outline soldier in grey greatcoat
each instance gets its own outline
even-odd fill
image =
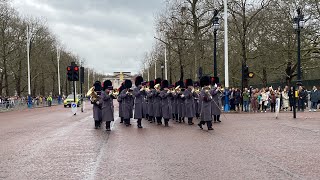
[[[222,93],[221,88],[219,85],[218,87],[214,87],[211,91],[212,99],[213,97],[212,104],[212,114],[214,118],[214,123],[219,122],[221,122],[220,119],[222,105],[221,104],[221,97]]]
[[[133,105],[132,101],[133,97],[132,92],[130,89],[132,87],[132,83],[131,80],[125,80],[124,85],[125,89],[122,90],[120,94],[121,101],[122,105],[122,112],[124,120],[125,125],[127,126],[131,125],[130,122],[130,118],[132,118]]]
[[[147,82],[143,82],[141,83],[142,87],[143,88],[144,88],[143,100],[142,102],[143,106],[142,104],[143,108],[143,119],[144,117],[147,121],[149,119],[148,110],[148,103],[147,96],[147,92],[145,88],[147,84],[145,83]]]
[[[173,119],[177,122],[179,122],[179,107],[178,103],[179,105],[178,100],[179,96],[177,92],[178,87],[178,85],[179,87],[178,82],[175,83],[175,88],[171,91],[173,91],[172,98],[172,107]]]
[[[170,101],[171,101],[172,94],[170,90],[168,88],[169,82],[167,80],[163,80],[161,86],[162,91],[161,91],[160,95],[161,101],[161,108],[162,116],[164,120],[165,126],[168,127],[168,123],[172,116],[172,109]]]
[[[189,125],[193,125],[193,119],[195,116],[194,96],[193,87],[193,83],[192,79],[186,79],[185,83],[187,88],[185,90],[183,94],[183,95],[185,99],[185,117],[188,118],[188,123]]]
[[[112,82],[109,80],[105,80],[107,81],[104,81],[103,91],[101,93],[100,99],[100,103],[102,107],[102,121],[106,122],[106,130],[109,131],[111,130],[110,125],[111,121],[114,121],[114,109],[113,100],[115,97],[109,93],[113,91]]]
[[[154,88],[154,81],[149,81],[149,91],[147,93],[148,108],[149,122],[152,123],[154,122],[154,113],[153,104],[155,91]]]
[[[97,129],[101,126],[102,118],[101,103],[100,105],[99,99],[95,100],[91,99],[91,104],[93,104],[93,116],[95,123],[95,128]],[[93,86],[94,86],[94,90],[97,95],[100,96],[101,94],[102,86],[101,88],[101,83],[100,81],[96,81]]]
[[[134,101],[134,119],[137,119],[137,124],[138,128],[142,128],[141,121],[143,117],[144,112],[143,111],[143,105],[145,93],[144,89],[142,89],[141,83],[143,82],[143,78],[141,76],[137,76],[135,80],[135,84],[136,86],[133,91]]]
[[[178,97],[177,102],[178,111],[179,119],[179,123],[183,122],[181,121],[186,122],[184,121],[185,113],[185,97],[183,95],[185,89],[183,81],[179,81],[176,83],[180,86],[176,93],[177,93]]]
[[[154,115],[157,121],[157,124],[160,125],[162,124],[162,120],[161,103],[160,91],[161,85],[161,78],[157,78],[156,80],[155,78],[155,84],[154,99],[153,103]]]
[[[211,109],[212,111],[211,105],[212,97],[210,93],[210,77],[206,76],[205,76],[200,79],[200,84],[202,88],[201,92],[199,97],[201,105],[200,119],[201,119],[200,123],[198,125],[202,130],[202,124],[203,126],[206,122],[207,124],[208,130],[213,130],[212,126],[212,122]]]
[[[124,121],[123,117],[122,104],[122,100],[120,96],[120,94],[124,88],[124,84],[122,83],[118,90],[119,94],[119,97],[118,95],[117,100],[119,104],[119,116],[121,120],[120,119],[120,123],[123,123]]]
[[[195,109],[196,117],[198,120],[200,116],[200,112],[199,97],[200,93],[199,86],[199,82],[195,82],[194,85],[195,90],[193,91],[195,91],[194,94],[194,99]]]

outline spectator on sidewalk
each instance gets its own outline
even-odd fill
[[[307,93],[304,88],[305,87],[299,86],[298,97],[298,111],[302,111],[303,112],[305,108],[305,102],[307,101],[305,101],[307,97]]]
[[[285,88],[282,93],[283,107],[284,111],[287,111],[289,106],[289,103],[290,99],[289,94],[287,90],[287,88]]]
[[[52,96],[50,94],[47,99],[48,105],[50,108],[52,104]]]
[[[249,111],[249,105],[250,93],[247,88],[245,88],[243,93],[242,94],[243,99],[244,111],[247,112]]]
[[[309,111],[312,112],[310,111],[316,112],[318,102],[320,99],[320,93],[317,89],[316,86],[313,86],[313,88],[311,92],[310,91],[310,96],[311,106]]]

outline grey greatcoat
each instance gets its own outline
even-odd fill
[[[144,93],[145,95],[144,91],[140,91],[141,87],[137,87],[133,90],[134,102],[134,119],[142,119],[144,115],[143,109],[144,97]]]
[[[171,119],[172,115],[172,107],[170,102],[171,100],[172,94],[167,92],[169,91],[167,90],[162,90],[159,96],[160,96],[161,100],[161,107],[162,117],[165,119]]]
[[[132,104],[133,96],[129,93],[128,95],[127,93],[127,89],[124,89],[120,94],[120,96],[122,104],[122,114],[124,119],[128,119],[132,118],[133,110],[133,102]]]
[[[155,92],[153,104],[154,113],[154,117],[160,117],[162,116],[161,109],[161,101],[160,92],[159,92],[155,90]]]
[[[101,102],[96,101],[99,103],[92,103],[93,105],[93,117],[95,121],[101,121],[102,119],[102,115],[101,104],[98,104]],[[102,93],[100,91],[96,93],[99,95]]]
[[[148,114],[150,117],[154,117],[154,110],[153,106],[154,98],[155,91],[156,90],[152,89],[148,92],[147,93],[148,109]]]
[[[181,91],[178,95],[177,106],[178,104],[177,108],[178,106],[178,111],[179,117],[185,117],[185,97],[182,96],[182,92]]]
[[[178,107],[177,102],[178,96],[175,92],[173,95],[172,93],[172,99],[171,97],[172,101],[172,113],[174,114],[178,114],[178,109],[177,111]]]
[[[143,108],[143,118],[146,118],[148,113],[148,103],[147,96],[146,98],[147,92],[145,91],[143,91],[143,106],[142,104]]]
[[[100,99],[100,103],[102,106],[102,121],[110,122],[108,121],[114,121],[114,113],[113,98],[108,94],[107,94],[103,91],[101,94]]]
[[[211,92],[205,92],[205,90],[202,90],[200,94],[200,97],[199,97],[201,104],[201,110],[200,115],[201,121],[212,121],[212,115],[211,110],[212,110],[211,106],[212,102],[210,101],[212,101],[212,97],[210,93]]]
[[[212,107],[211,105],[212,109],[212,115],[220,115],[221,113],[221,106],[222,108],[220,97],[221,93],[216,87],[215,89],[211,90],[212,100]]]
[[[122,106],[122,100],[120,96],[120,94],[117,98],[117,100],[119,104],[119,117],[123,117]],[[120,91],[120,93],[121,93],[121,92]]]
[[[191,89],[189,88],[185,90],[183,94],[185,99],[185,116],[183,117],[191,118],[195,117],[195,112],[194,97]]]
[[[201,113],[200,112],[199,98],[199,94],[195,93],[194,94],[194,98],[195,112],[197,114]]]

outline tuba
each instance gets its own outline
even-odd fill
[[[86,96],[90,96],[91,98],[90,97],[91,102],[95,103],[98,102],[99,98],[98,94],[94,91],[94,87],[90,88],[86,95]]]

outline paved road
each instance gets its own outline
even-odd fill
[[[279,119],[275,119],[273,114],[269,113],[249,114],[240,114],[232,113],[222,117],[223,123],[214,125],[215,131],[200,130],[196,125],[179,124],[171,121],[169,128],[148,123],[143,121],[144,129],[137,129],[135,122],[131,127],[125,127],[116,120],[113,130],[109,133],[103,129],[97,130],[93,129],[92,110],[88,104],[85,112],[72,116],[70,108],[57,107],[45,108],[15,112],[0,113],[0,179],[121,179],[157,179],[161,180],[166,179],[254,179],[320,179],[320,113],[300,113],[297,120],[292,120],[292,114],[282,112]]]

